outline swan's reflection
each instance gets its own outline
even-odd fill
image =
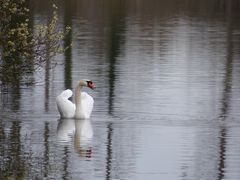
[[[93,131],[92,127],[91,120],[87,119],[80,120],[68,119],[60,119],[58,124],[57,131],[57,136],[59,141],[63,142],[67,142],[71,141],[72,138],[74,138],[74,147],[76,151],[80,156],[90,158],[92,153],[92,145],[91,141],[93,136]]]
[[[57,131],[57,137],[59,141],[64,142],[69,142],[73,136],[75,132],[75,120],[71,119],[60,119],[58,124]]]
[[[93,132],[92,125],[90,120],[86,119],[87,120],[75,120],[75,131],[74,146],[76,151],[82,156],[90,158],[92,154],[92,146],[91,141],[93,136]]]

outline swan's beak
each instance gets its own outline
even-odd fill
[[[96,87],[97,86],[93,83],[89,85],[89,89],[90,87],[93,91]]]

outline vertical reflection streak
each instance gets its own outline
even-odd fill
[[[218,174],[218,180],[220,180],[224,179],[225,173],[225,164],[226,148],[226,135],[227,133],[225,128],[223,126],[220,131],[220,140],[219,147],[220,151],[219,152],[219,156],[218,171],[219,171]]]
[[[118,1],[113,3],[109,2],[110,4],[110,33],[109,37],[110,37],[108,57],[109,57],[109,96],[108,109],[108,113],[113,116],[114,111],[115,83],[117,76],[115,72],[116,64],[118,56],[119,58],[121,44],[123,43],[123,36],[125,28],[124,18],[125,16],[124,11],[125,5],[125,1]],[[107,180],[112,179],[112,173],[111,175],[112,167],[112,156],[113,152],[112,145],[113,139],[112,134],[113,136],[113,130],[112,123],[109,123],[107,127],[107,147],[106,168],[106,178]]]
[[[45,101],[44,105],[45,111],[48,111],[49,109],[49,85],[50,81],[49,83],[50,73],[50,51],[49,53],[50,46],[48,42],[46,45],[46,47],[47,51],[46,56],[45,74]],[[49,18],[48,21],[50,21]]]
[[[19,121],[15,121],[17,122],[12,122],[11,132],[10,139],[9,139],[11,143],[10,144],[10,152],[9,157],[13,157],[12,158],[12,159],[10,158],[10,169],[7,170],[14,176],[12,177],[18,178],[20,179],[24,177],[25,169],[25,162],[21,157],[21,138],[20,140],[21,135],[20,132],[21,126]]]
[[[64,3],[64,28],[68,26],[71,28],[71,31],[67,34],[65,35],[64,40],[64,49],[66,49],[64,53],[65,62],[64,75],[64,81],[65,89],[71,89],[72,87],[72,78],[71,74],[72,70],[72,50],[71,45],[72,41],[72,16],[71,5],[68,0],[65,0]],[[69,179],[69,174],[68,170],[69,162],[69,151],[67,146],[65,146],[64,149],[63,174],[63,179]]]
[[[113,132],[112,123],[109,123],[107,127],[108,131],[107,142],[107,150],[106,165],[106,179],[108,180],[112,179],[111,177],[112,161],[112,136]]]
[[[43,157],[44,163],[43,161],[44,166],[44,170],[43,174],[45,178],[48,177],[49,161],[49,140],[48,142],[49,138],[49,123],[47,122],[45,123],[44,132],[44,148],[45,146],[44,155],[44,159]]]
[[[232,41],[232,1],[230,0],[226,2],[227,8],[226,7],[227,11],[226,13],[227,17],[227,50],[226,71],[224,80],[223,85],[224,85],[222,103],[219,119],[223,120],[221,121],[226,121],[227,115],[228,117],[230,103],[231,99],[230,99],[232,87],[233,59],[232,52],[233,48]],[[224,179],[225,175],[225,171],[226,167],[225,163],[226,157],[225,159],[226,154],[226,150],[227,140],[226,142],[227,131],[225,127],[223,125],[220,130],[220,135],[219,140],[220,138],[219,147],[219,155],[218,172],[219,170],[218,176],[218,180]]]
[[[112,5],[111,9],[110,28],[110,36],[109,34],[110,39],[109,46],[110,44],[109,53],[109,100],[108,113],[112,115],[114,110],[114,100],[115,94],[114,96],[115,86],[115,82],[117,78],[117,76],[115,72],[115,69],[118,56],[119,58],[121,44],[123,43],[123,36],[125,29],[125,23],[123,22],[124,18],[124,11],[123,13],[124,8],[124,4],[120,1],[120,4],[116,4],[119,6],[115,7],[117,5],[113,4]]]
[[[72,30],[66,35],[64,39],[64,49],[66,49],[66,51],[64,53],[65,61],[64,78],[65,89],[71,89],[72,87],[72,78],[71,74],[72,70],[72,50],[71,46],[72,40]],[[70,26],[69,27],[72,29],[72,14],[71,7],[69,3],[69,1],[65,0],[64,3],[64,27]]]
[[[50,65],[49,58],[47,58],[46,61],[45,76],[45,101],[44,105],[45,111],[48,111],[49,109],[49,78],[50,74],[49,69],[50,71]]]
[[[63,171],[63,179],[65,180],[69,179],[69,174],[68,170],[69,162],[69,151],[67,146],[64,147],[64,151],[63,164],[64,162]]]

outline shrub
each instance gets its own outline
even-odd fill
[[[65,35],[70,31],[70,27],[65,27],[65,30],[59,31],[57,25],[58,21],[57,6],[53,4],[53,12],[52,16],[50,20],[47,24],[38,24],[31,28],[29,13],[30,11],[25,0],[0,0],[1,5],[0,8],[0,77],[0,81],[4,84],[13,84],[22,81],[24,77],[28,76],[40,67],[45,66],[46,62],[50,62],[51,66],[47,66],[51,68],[58,62],[54,62],[52,57],[59,53],[63,53],[66,49],[63,48],[61,43]]]

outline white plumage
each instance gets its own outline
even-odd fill
[[[73,118],[75,114],[76,107],[74,103],[73,103],[68,99],[72,96],[73,92],[69,89],[66,89],[68,90],[64,90],[58,97],[57,95],[56,101],[57,107],[60,114],[61,118]]]
[[[85,92],[81,92],[82,87],[85,86],[90,88],[94,90],[95,86],[90,80],[80,80],[80,81],[77,86],[75,92],[75,101],[76,105],[69,100],[70,97],[72,97],[73,93],[70,89],[64,90],[58,97],[57,95],[56,101],[57,107],[60,114],[61,118],[68,118],[85,119],[90,118],[91,113],[92,113],[94,101],[92,97],[87,93]]]

